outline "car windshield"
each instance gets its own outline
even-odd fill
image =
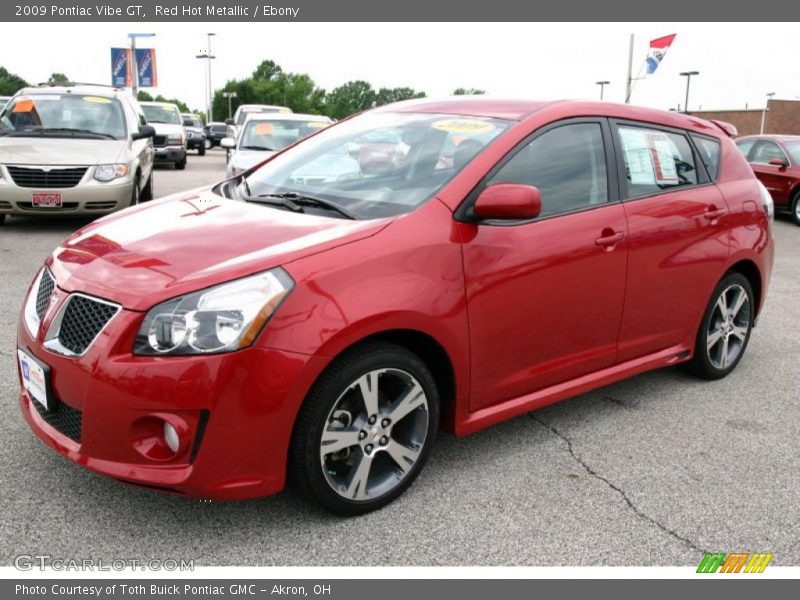
[[[795,142],[790,142],[785,144],[786,149],[790,155],[792,162],[796,164],[800,162],[800,140]]]
[[[126,128],[123,109],[117,98],[66,93],[64,94],[34,94],[17,96],[8,103],[0,114],[0,135],[8,135],[32,137],[72,137],[122,139],[126,137]]]
[[[342,122],[325,130],[277,156],[248,176],[243,187],[248,197],[293,194],[311,196],[342,206],[358,217],[368,219],[407,213],[424,203],[488,144],[509,126],[510,122],[497,119],[436,114],[373,112]]]
[[[198,128],[203,128],[203,125],[201,121],[197,119],[189,117],[188,117],[184,119],[185,121],[185,126],[189,127]]]
[[[236,125],[240,126],[244,124],[248,117],[254,114],[268,114],[290,112],[290,110],[279,107],[252,107],[240,110],[236,120]]]
[[[158,105],[143,105],[142,108],[148,123],[175,124],[179,125],[182,123],[179,112],[175,107]]]
[[[245,150],[268,151],[276,151],[282,149],[300,139],[328,126],[327,121],[313,120],[251,120],[246,122],[239,144],[239,149]]]

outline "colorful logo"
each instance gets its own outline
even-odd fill
[[[731,553],[726,555],[725,553],[706,553],[695,572],[700,573],[763,573],[773,557],[773,553]]]

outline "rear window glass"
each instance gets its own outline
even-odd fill
[[[714,181],[718,178],[719,172],[721,152],[721,146],[718,140],[701,136],[691,135],[692,138],[711,179]]]
[[[698,181],[694,155],[688,140],[684,135],[642,127],[619,126],[618,130],[626,173],[628,192],[628,197],[638,197],[652,195],[682,187],[696,185]]]

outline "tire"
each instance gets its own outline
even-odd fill
[[[206,149],[205,142],[198,147],[198,155],[201,156],[205,156],[206,152]]]
[[[3,226],[5,222],[6,218],[7,215],[3,214],[1,215],[0,216],[0,226]]]
[[[178,160],[175,164],[175,168],[178,170],[184,170],[186,167],[187,163],[187,159],[184,155],[184,158],[179,161]]]
[[[800,226],[800,189],[793,197],[790,209],[791,209],[791,216],[792,220],[796,225]]]
[[[702,379],[713,380],[721,379],[734,370],[744,354],[751,334],[754,316],[754,297],[751,285],[747,278],[736,272],[729,272],[719,283],[712,294],[706,309],[697,336],[693,359],[686,365],[691,372]],[[744,293],[744,299],[740,300],[739,293]]]
[[[141,197],[139,185],[140,180],[138,174],[133,183],[131,198],[129,206],[133,207],[140,203]]]
[[[330,512],[345,516],[359,515],[378,509],[397,498],[413,483],[427,460],[439,428],[439,400],[437,387],[429,369],[421,359],[401,346],[382,342],[368,342],[356,347],[337,358],[317,380],[301,408],[294,429],[290,451],[289,476],[308,497]],[[361,390],[376,390],[374,398]],[[323,445],[323,432],[328,440]]]
[[[153,175],[152,171],[145,186],[142,190],[139,198],[140,202],[143,202],[152,200],[154,196],[153,183]]]

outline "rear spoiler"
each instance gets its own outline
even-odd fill
[[[738,137],[738,130],[733,124],[726,122],[712,119],[709,121],[715,125],[729,136],[733,138]]]

